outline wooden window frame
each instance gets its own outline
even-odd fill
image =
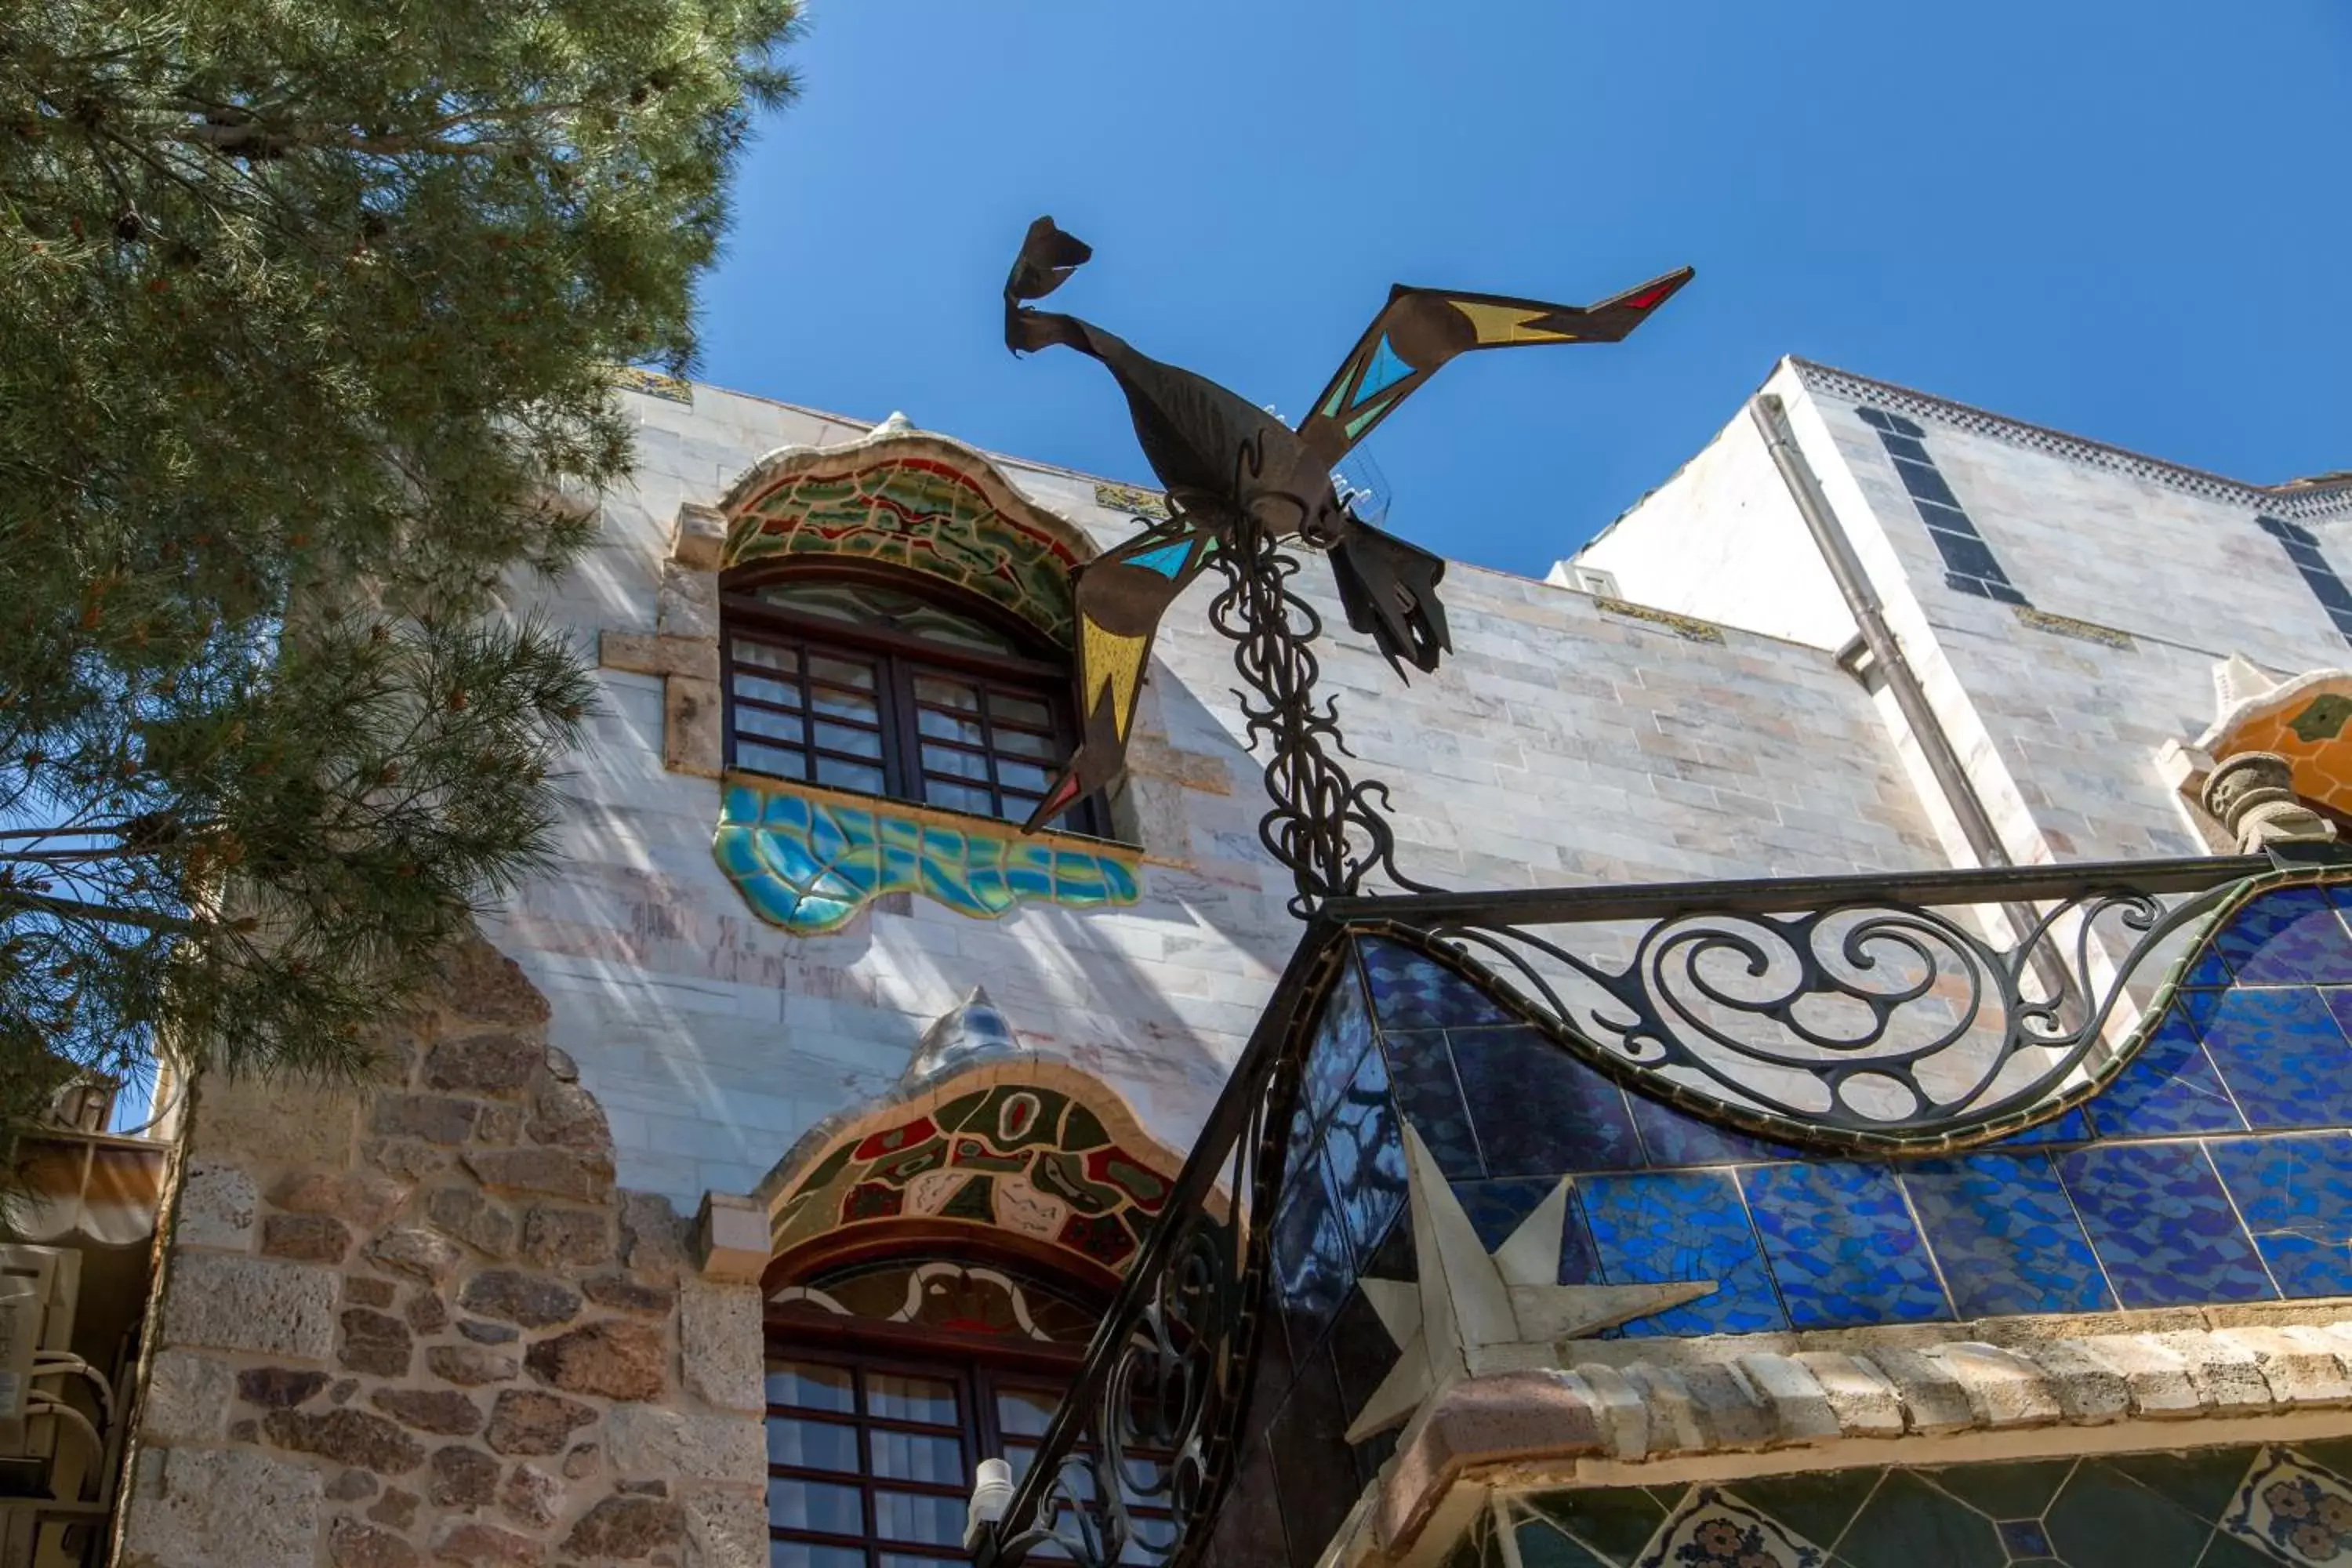
[[[856,1430],[860,1473],[856,1474],[769,1463],[770,1479],[798,1479],[858,1490],[866,1534],[863,1539],[770,1522],[770,1542],[800,1542],[865,1553],[867,1568],[880,1564],[885,1554],[961,1562],[961,1542],[952,1546],[877,1539],[877,1490],[940,1497],[967,1504],[977,1458],[1003,1456],[1007,1441],[995,1400],[1000,1391],[1066,1394],[1083,1361],[1086,1348],[845,1318],[812,1309],[772,1308],[766,1317],[766,1361],[769,1367],[786,1362],[841,1368],[851,1372],[855,1412],[845,1415],[769,1403],[762,1420],[794,1417]],[[877,1477],[866,1433],[875,1430],[933,1436],[958,1436],[966,1474],[961,1489]],[[955,1426],[912,1423],[865,1414],[869,1371],[950,1384],[958,1409]],[[1129,1504],[1135,1518],[1158,1523],[1173,1521],[1171,1510]],[[1015,1434],[1009,1441],[1034,1449],[1038,1437]],[[1165,1463],[1166,1455],[1145,1449],[1138,1457]],[[1061,1560],[1049,1554],[1032,1553],[1040,1563]]]
[[[922,758],[925,743],[988,759],[988,779],[938,779],[984,793],[1001,808],[1008,793],[998,778],[998,763],[1007,760],[1041,767],[1051,783],[1079,741],[1073,661],[1034,630],[983,599],[915,574],[827,563],[767,569],[723,579],[719,596],[722,707],[726,765],[752,773],[763,771],[738,761],[736,674],[779,680],[783,672],[735,658],[736,637],[792,654],[797,668],[788,679],[802,693],[803,755],[812,782],[834,789],[814,777],[820,757],[877,770],[884,779],[881,792],[846,791],[1017,826],[1021,819],[928,800],[932,773]],[[912,595],[1001,633],[1023,652],[1015,654],[958,647],[898,631],[794,611],[757,598],[758,587],[791,581],[859,583]],[[878,759],[817,749],[807,659],[830,655],[874,666]],[[984,737],[979,746],[920,731],[916,682],[925,674],[981,688],[982,707],[971,717]],[[1050,735],[1052,760],[1025,758],[999,749],[990,692],[1043,704],[1049,717],[1046,731],[1007,725],[1024,733]],[[1063,830],[1100,838],[1111,837],[1101,800],[1089,798],[1062,816]],[[866,725],[827,717],[824,721],[864,731]],[[756,746],[763,738],[751,731],[744,737]]]

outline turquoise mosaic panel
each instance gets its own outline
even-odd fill
[[[1443,1560],[1452,1568],[2234,1568],[2352,1563],[2352,1483],[2345,1480],[2346,1443],[2318,1443],[1918,1468],[1870,1468],[1762,1478],[1716,1484],[1586,1489],[1517,1496],[1479,1515]]]
[[[1609,1332],[1636,1337],[2214,1304],[2352,1293],[2352,885],[2278,887],[2248,899],[2189,960],[2178,992],[2135,1058],[2086,1107],[1977,1151],[1930,1158],[1870,1159],[1809,1153],[1721,1129],[1622,1089],[1523,1026],[1485,990],[1398,943],[1370,938],[1360,943],[1374,1022],[1397,1110],[1419,1129],[1469,1210],[1497,1240],[1512,1213],[1566,1176],[1572,1189],[1561,1238],[1561,1279],[1622,1280],[1713,1278],[1717,1294]]]
[[[1075,907],[1135,904],[1140,894],[1134,858],[1025,837],[1011,826],[948,826],[929,818],[894,812],[887,802],[855,805],[781,787],[730,781],[724,791],[721,818],[713,837],[713,858],[760,918],[798,934],[814,935],[838,930],[872,899],[892,892],[919,893],[971,918],[994,919],[1024,902],[1043,901]]]

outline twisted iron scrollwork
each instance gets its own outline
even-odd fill
[[[1476,961],[1507,985],[1527,1012],[1579,1056],[1643,1092],[1797,1146],[1896,1152],[1974,1142],[2056,1114],[2096,1092],[2128,1058],[2130,989],[2230,896],[2245,862],[2222,861],[2235,875],[2215,885],[2170,892],[2095,883],[2030,910],[2035,923],[1991,937],[2006,910],[1959,891],[1941,906],[1864,898],[1785,912],[1694,909],[1662,915],[1620,943],[1621,960],[1580,953],[1531,922],[1445,917],[1409,928],[1423,941]]]
[[[1099,1330],[1071,1392],[1039,1444],[1037,1458],[996,1528],[982,1532],[975,1561],[985,1568],[1011,1568],[1050,1542],[1084,1565],[1147,1562],[1179,1568],[1196,1560],[1229,1476],[1255,1367],[1270,1257],[1271,1226],[1251,1217],[1273,1215],[1283,1184],[1285,1152],[1316,1007],[1345,960],[1329,927],[1317,926],[1301,946],[1169,1196],[1169,1203]],[[1144,1506],[1169,1513],[1167,1521],[1138,1519]]]
[[[1261,843],[1295,878],[1291,913],[1304,919],[1322,900],[1355,895],[1375,872],[1401,889],[1433,891],[1398,869],[1385,783],[1352,779],[1338,757],[1351,757],[1340,734],[1335,698],[1315,698],[1319,665],[1311,645],[1323,630],[1319,613],[1289,588],[1301,563],[1280,548],[1272,531],[1245,512],[1228,521],[1211,564],[1223,581],[1208,611],[1212,626],[1234,644],[1234,663],[1248,689],[1236,692],[1251,752],[1265,747],[1265,784],[1274,805],[1260,821]]]

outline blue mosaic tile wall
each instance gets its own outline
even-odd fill
[[[1811,1156],[1717,1129],[1622,1089],[1509,1018],[1484,994],[1398,944],[1367,941],[1361,950],[1378,1039],[1399,1107],[1413,1121],[1488,1237],[1496,1244],[1566,1175],[1574,1190],[1560,1250],[1562,1282],[1623,1283],[1703,1278],[1718,1280],[1717,1293],[1619,1331],[1628,1336],[1831,1328],[2037,1312],[2081,1312],[2352,1293],[2352,887],[2275,889],[2248,903],[2216,937],[2141,1054],[2101,1097],[2056,1122],[1963,1155],[1901,1161]]]
[[[1499,1246],[1566,1176],[1571,1184],[1557,1275],[1563,1284],[1715,1279],[1716,1293],[1609,1332],[1637,1337],[1811,1329],[2352,1294],[2352,887],[2272,890],[2243,907],[2192,968],[2174,1005],[2134,1062],[2101,1097],[2053,1123],[1963,1155],[1900,1161],[1810,1155],[1716,1127],[1621,1089],[1515,1020],[1490,996],[1397,943],[1362,941],[1353,979],[1328,1000],[1302,1081],[1284,1205],[1276,1217],[1270,1327],[1252,1420],[1257,1434],[1222,1525],[1252,1541],[1287,1539],[1290,1563],[1309,1563],[1388,1448],[1378,1441],[1352,1453],[1339,1436],[1397,1357],[1357,1280],[1413,1277],[1399,1117],[1413,1122],[1489,1247]]]

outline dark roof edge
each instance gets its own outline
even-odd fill
[[[2320,519],[2352,513],[2352,477],[2268,486],[2256,485],[2141,454],[1790,355],[1786,359],[1809,391],[1821,391],[1986,436],[2092,467],[2144,479],[2194,495],[2286,518]]]

